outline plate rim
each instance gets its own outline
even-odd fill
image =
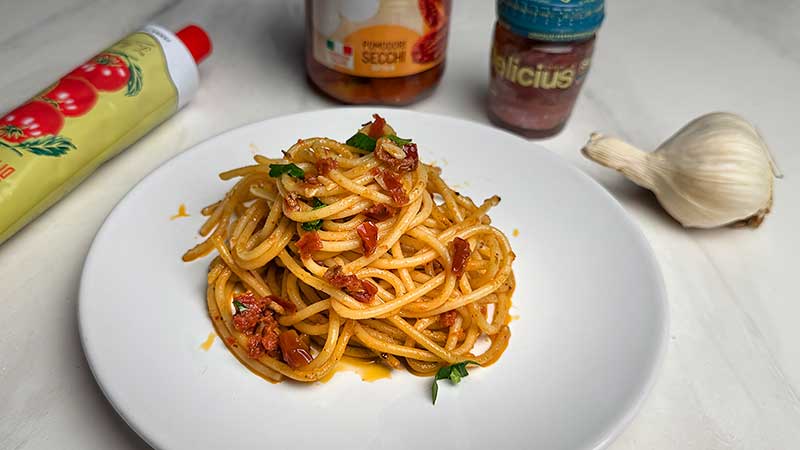
[[[670,325],[669,299],[660,265],[649,240],[636,220],[614,196],[594,178],[562,156],[554,152],[540,143],[523,138],[506,130],[465,118],[401,108],[378,106],[342,106],[315,109],[270,117],[227,129],[193,144],[160,163],[141,177],[116,203],[104,219],[92,240],[81,269],[76,310],[77,314],[79,338],[90,372],[105,398],[114,410],[133,431],[150,446],[158,449],[163,448],[127,415],[122,405],[114,398],[95,364],[91,343],[86,340],[86,297],[88,269],[97,256],[99,241],[108,231],[109,224],[129,198],[154,174],[169,167],[207,143],[235,133],[241,133],[260,126],[267,122],[314,114],[342,114],[351,112],[380,113],[386,116],[396,113],[413,115],[460,123],[465,126],[481,128],[491,133],[501,133],[528,145],[539,147],[546,158],[574,173],[607,198],[634,231],[635,238],[643,247],[646,257],[645,262],[653,273],[657,300],[656,311],[661,320],[661,329],[657,336],[657,349],[641,389],[617,421],[597,440],[589,445],[585,450],[603,450],[613,443],[632,422],[653,390],[663,366],[667,350]]]

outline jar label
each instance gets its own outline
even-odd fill
[[[563,61],[543,59],[542,61],[525,61],[515,54],[506,55],[499,53],[496,47],[492,50],[492,68],[494,77],[504,80],[522,88],[549,90],[553,89],[562,90],[569,89],[575,85],[581,83],[589,70],[591,59],[590,55],[586,55],[579,60],[572,60],[566,57],[562,57]]]
[[[444,58],[446,46],[450,5],[450,0],[312,0],[313,8],[311,37],[314,58],[323,65],[338,72],[358,76],[377,78],[407,76],[422,72],[438,65]]]

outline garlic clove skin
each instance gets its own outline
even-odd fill
[[[687,124],[650,154],[616,138],[594,133],[582,151],[587,158],[618,171],[639,185],[653,191],[661,204],[669,214],[686,227],[710,228],[733,224],[758,226],[772,206],[773,180],[777,173],[777,169],[762,138],[747,121],[732,113],[712,113],[700,117]]]

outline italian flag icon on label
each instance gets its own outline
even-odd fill
[[[353,48],[340,42],[328,39],[326,41],[327,54],[328,62],[332,64],[353,70]]]

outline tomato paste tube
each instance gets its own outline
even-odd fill
[[[191,25],[174,34],[160,27],[150,25],[120,41],[69,73],[35,97],[0,118],[0,244],[71,190],[104,162],[129,146],[185,105],[194,95],[198,87],[197,64],[211,52],[210,39],[201,28]]]

